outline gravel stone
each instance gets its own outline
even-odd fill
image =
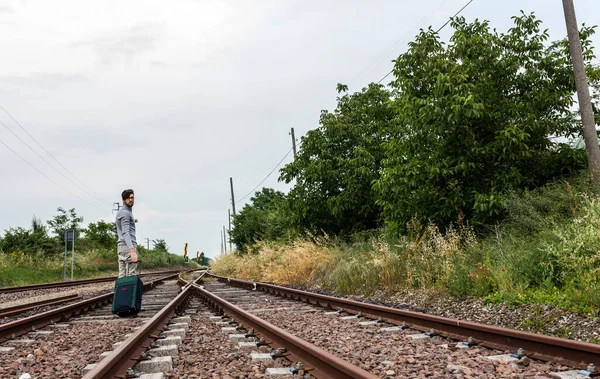
[[[385,322],[381,322],[368,328],[360,326],[359,322],[372,321],[361,317],[354,319],[343,319],[348,315],[343,313],[338,317],[327,317],[322,308],[315,307],[316,312],[299,312],[308,305],[261,293],[256,293],[254,301],[235,304],[252,313],[253,309],[270,309],[270,311],[259,314],[261,318],[358,366],[382,378],[425,378],[429,377],[442,378],[500,378],[509,377],[532,378],[548,378],[551,372],[566,370],[565,366],[526,359],[519,364],[515,362],[492,362],[486,357],[510,353],[476,346],[461,348],[455,346],[461,342],[437,336],[422,335],[423,341],[414,340],[422,332],[408,329],[402,330]],[[295,306],[293,310],[282,310],[286,304]],[[210,284],[206,283],[204,287],[210,291]],[[450,347],[443,349],[438,346],[443,344]]]

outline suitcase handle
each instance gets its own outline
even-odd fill
[[[136,275],[141,276],[142,271],[141,270],[142,265],[140,264],[142,264],[142,260],[140,259],[139,258],[137,263],[139,268],[139,273]],[[126,269],[127,273],[129,271],[128,268],[129,262],[126,262]]]

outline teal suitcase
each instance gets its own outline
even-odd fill
[[[137,275],[117,279],[115,283],[114,293],[112,307],[112,313],[122,317],[129,317],[137,315],[140,312],[142,299],[143,283]]]

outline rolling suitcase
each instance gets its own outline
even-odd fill
[[[142,299],[143,283],[138,275],[134,275],[116,279],[112,307],[112,313],[116,314],[120,317],[129,317],[137,315],[140,312]]]

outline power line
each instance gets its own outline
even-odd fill
[[[55,161],[68,173],[76,180],[80,183],[90,191],[101,201],[106,202],[106,199],[103,198],[96,193],[84,183],[80,180],[69,170],[59,161],[39,142],[14,118],[0,103],[0,108],[36,143],[41,148]]]
[[[32,164],[1,140],[0,139],[0,143],[26,163],[39,173],[71,195],[77,198],[85,203],[102,211],[105,212],[105,210],[98,207],[94,204],[90,203],[84,199],[77,195],[73,193],[63,186],[48,176]]]
[[[457,12],[442,25],[436,32],[437,33],[438,33],[446,26],[450,23],[451,19],[456,17],[474,1],[475,0],[471,0],[466,4]],[[391,71],[387,73],[384,77],[377,82],[377,84],[379,84],[384,80],[391,74],[393,73],[393,68]]]
[[[235,202],[236,204],[240,202],[246,198],[250,195],[253,194],[256,189],[274,172],[285,159],[288,155],[292,152],[293,148],[291,148],[267,176],[253,189],[243,197]]]
[[[390,56],[385,52],[387,51],[396,48],[399,44],[407,39],[414,29],[425,22],[438,12],[443,6],[447,4],[449,0],[443,0],[440,4],[419,21],[412,26],[408,31],[397,40],[389,47],[382,52],[373,62],[364,68],[356,75],[350,80],[353,82],[363,74],[368,73],[374,65],[378,66],[380,61],[386,56]]]
[[[95,197],[90,193],[80,186],[74,181],[65,175],[41,155],[36,151],[25,141],[17,134],[4,123],[0,119],[0,124],[2,125],[22,143],[30,150],[35,154],[58,173],[67,180],[76,186],[81,190],[92,197],[99,202],[104,203],[97,197]]]

